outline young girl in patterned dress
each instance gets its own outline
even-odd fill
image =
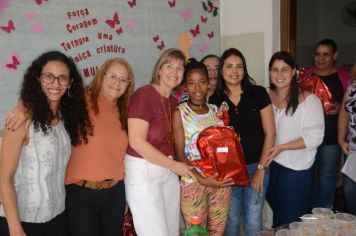
[[[173,116],[173,128],[176,159],[189,165],[191,161],[200,159],[200,155],[196,143],[200,131],[210,126],[223,125],[222,121],[217,117],[217,106],[206,103],[206,98],[208,91],[208,73],[206,67],[201,63],[192,58],[188,62],[185,69],[183,82],[189,95],[188,101],[181,104],[175,109]],[[199,216],[202,220],[203,226],[209,231],[209,235],[214,236],[223,235],[228,214],[228,210],[231,192],[230,185],[233,185],[232,180],[217,181],[215,178],[218,174],[207,177],[195,170],[196,181],[191,179],[185,178],[181,182],[181,207],[185,221],[188,227],[191,216]]]

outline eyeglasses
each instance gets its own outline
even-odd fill
[[[213,68],[212,68],[208,66],[206,66],[208,73],[214,73],[212,72],[217,73],[218,69],[217,67]]]
[[[41,80],[46,83],[50,84],[54,82],[55,79],[57,79],[58,83],[63,86],[67,86],[67,85],[71,84],[72,80],[73,79],[68,76],[64,75],[55,76],[54,74],[50,73],[42,73],[41,76]]]
[[[108,72],[104,74],[105,77],[114,82],[118,81],[121,83],[119,84],[127,85],[131,82],[130,81],[127,77],[120,77],[115,74],[111,72]]]

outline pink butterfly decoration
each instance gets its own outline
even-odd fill
[[[210,39],[214,37],[214,31],[209,32],[211,33],[207,33],[207,35],[209,38]]]
[[[157,35],[153,37],[153,41],[156,42],[159,40],[159,35]]]
[[[173,1],[168,1],[169,7],[172,8],[176,7],[176,0],[171,0]]]
[[[192,16],[192,8],[190,7],[180,12],[181,17],[185,20],[183,21],[188,21]]]
[[[163,50],[165,47],[164,41],[160,41],[162,42],[158,45],[157,44],[157,48],[160,50]]]
[[[121,26],[120,28],[116,30],[116,33],[119,35],[123,33],[123,28]]]
[[[199,34],[200,34],[200,27],[198,23],[195,27],[195,29],[190,29],[190,31],[194,38],[195,37]]]
[[[7,26],[0,26],[1,29],[7,33],[11,33],[11,31],[15,30],[15,28],[14,24],[12,20],[10,20],[9,19],[8,24]]]
[[[111,20],[112,19],[108,19],[104,22],[111,27],[113,30],[117,24],[120,24],[120,19],[119,21],[118,13],[116,13],[113,15],[113,19]]]
[[[0,10],[3,10],[7,8],[8,6],[8,4],[9,0],[2,0],[0,3]]]
[[[127,27],[131,30],[135,29],[137,25],[137,24],[136,20],[133,20],[127,23]]]
[[[201,16],[201,22],[203,23],[207,23],[208,17],[205,17]]]
[[[131,9],[132,8],[136,6],[136,0],[131,0],[133,1],[129,1],[127,2]]]
[[[43,31],[43,24],[41,21],[40,23],[30,26],[32,32],[35,33],[39,33]]]
[[[21,62],[20,58],[19,58],[15,52],[12,53],[11,62],[9,63],[3,64],[3,67],[7,70],[12,71],[16,71]]]
[[[26,13],[25,16],[28,20],[31,20],[35,18],[35,12],[34,11],[30,11]]]

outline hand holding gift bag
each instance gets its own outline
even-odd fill
[[[216,179],[220,181],[231,178],[236,185],[247,186],[249,185],[248,175],[243,152],[238,136],[232,127],[224,126],[211,126],[200,132],[197,142],[197,144],[201,157],[199,160],[191,161],[192,165],[197,166],[206,176],[210,176],[218,172]],[[219,118],[222,119],[225,125],[229,124],[228,107],[226,103],[223,103],[220,110]]]

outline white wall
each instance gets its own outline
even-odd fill
[[[222,52],[229,47],[236,47],[243,53],[246,58],[249,73],[260,85],[268,85],[268,73],[267,71],[269,59],[274,52],[280,49],[279,7],[280,8],[279,0],[251,0],[247,1],[243,0],[220,0],[220,9],[221,17],[220,21],[221,43],[221,48]]]

